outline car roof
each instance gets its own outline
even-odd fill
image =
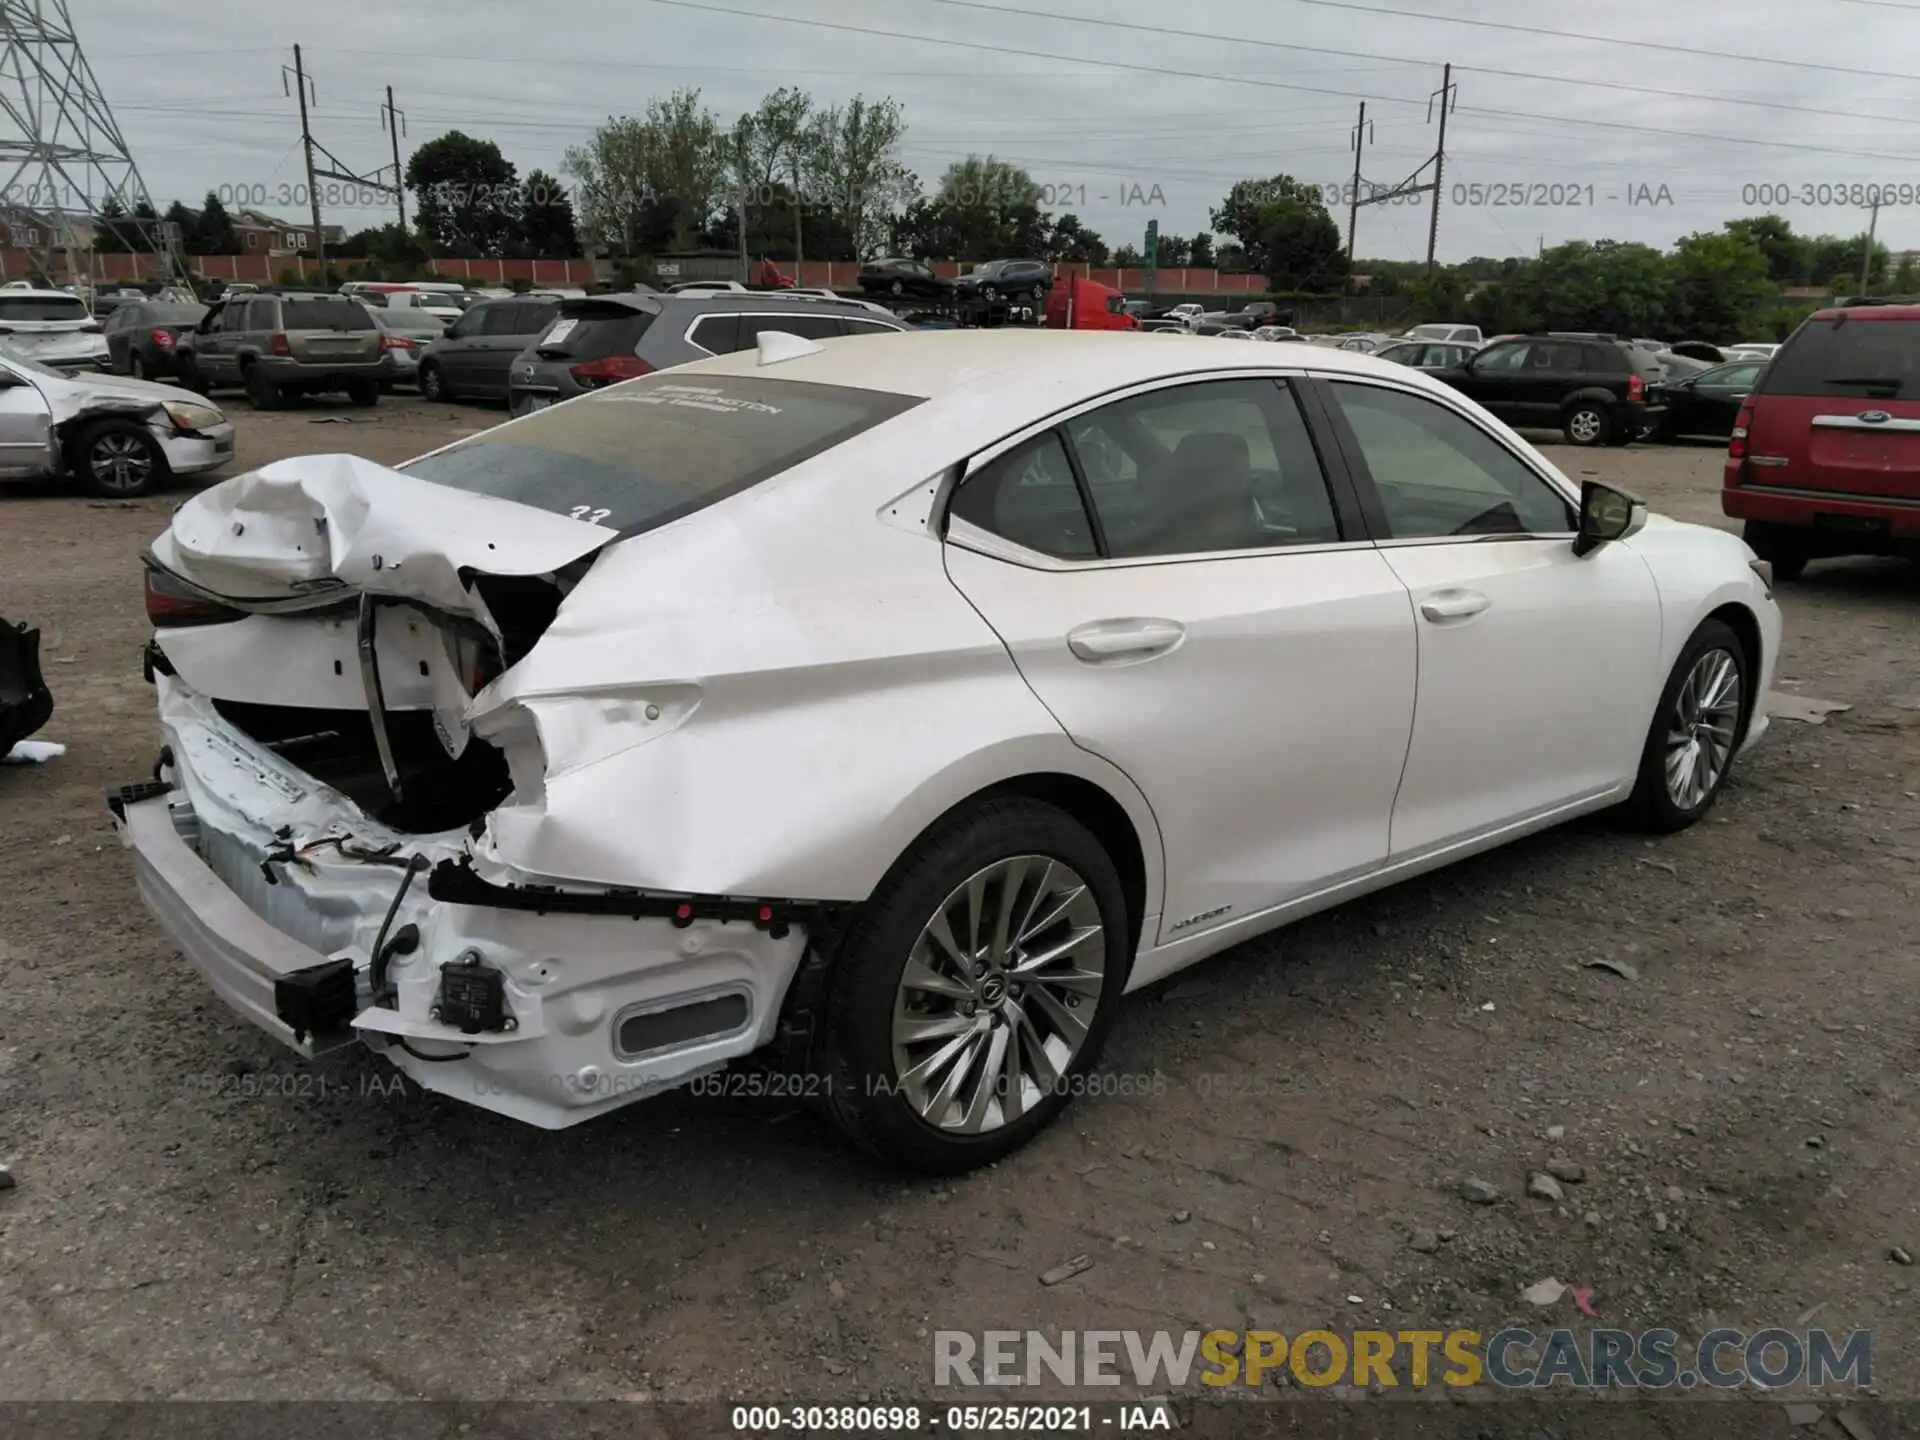
[[[1811,320],[1835,320],[1844,316],[1851,322],[1882,320],[1911,320],[1920,319],[1920,305],[1904,304],[1860,304],[1821,309],[1810,316]]]
[[[55,298],[80,302],[80,297],[70,291],[45,288],[9,288],[0,292],[15,297],[40,298]]]
[[[1211,344],[1211,337],[1176,336],[1181,345],[1143,345],[1133,333],[1014,329],[989,326],[932,334],[914,331],[821,342],[817,352],[761,367],[754,349],[678,367],[673,372],[747,375],[925,397],[998,395],[1012,401],[1046,397],[1064,386],[1081,395],[1159,378],[1248,368],[1246,353]],[[1261,350],[1260,368],[1298,367],[1384,377],[1408,384],[1407,370],[1373,356],[1284,341]],[[1445,391],[1439,382],[1422,382],[1435,389]]]

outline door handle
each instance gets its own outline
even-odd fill
[[[1069,648],[1080,659],[1093,663],[1120,660],[1143,660],[1167,653],[1178,646],[1184,637],[1184,628],[1175,622],[1159,619],[1119,619],[1091,623],[1075,628],[1067,637]]]
[[[1435,622],[1467,618],[1480,613],[1489,608],[1491,601],[1486,595],[1476,591],[1454,590],[1438,592],[1420,604],[1420,611],[1427,620]]]

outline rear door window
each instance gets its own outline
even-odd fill
[[[501,303],[485,307],[479,334],[490,337],[515,335],[523,333],[520,329],[520,306],[509,303]]]
[[[545,330],[558,313],[558,306],[555,302],[523,301],[516,305],[515,333],[522,335],[536,335]]]
[[[723,355],[739,350],[740,317],[736,314],[711,314],[700,317],[693,326],[689,336],[691,343],[715,355]]]
[[[899,327],[872,320],[856,319],[849,318],[842,321],[846,335],[865,335],[887,333],[900,333]]]
[[[295,331],[331,330],[336,331],[365,331],[377,328],[370,313],[356,300],[346,297],[316,297],[282,296],[281,301],[284,329]]]
[[[622,354],[633,354],[654,317],[653,313],[614,303],[570,302],[562,306],[560,313],[536,343],[539,353],[548,358],[584,361]]]
[[[1920,319],[1870,319],[1854,314],[1837,319],[1807,321],[1774,356],[1759,386],[1759,393],[1792,395],[1920,398]]]
[[[601,390],[482,433],[400,467],[414,478],[545,509],[635,534],[669,523],[780,473],[922,403],[918,396],[734,375],[686,378],[667,372]]]

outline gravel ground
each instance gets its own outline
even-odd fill
[[[1525,842],[1252,942],[1125,1006],[1107,1061],[1138,1093],[1087,1100],[1025,1153],[946,1185],[903,1181],[847,1151],[808,1113],[748,1101],[668,1097],[553,1135],[409,1089],[368,1055],[306,1066],[227,1013],[148,922],[100,801],[106,787],[145,776],[157,742],[136,652],[145,637],[136,558],[186,487],[145,503],[103,504],[32,490],[0,493],[0,614],[40,625],[64,759],[0,772],[0,1156],[19,1183],[0,1195],[0,1397],[33,1398],[875,1398],[929,1393],[933,1328],[1477,1327],[1579,1320],[1573,1295],[1543,1311],[1519,1294],[1545,1276],[1582,1289],[1599,1323],[1699,1333],[1711,1325],[1872,1327],[1877,1390],[1914,1399],[1920,1218],[1912,1011],[1920,824],[1920,571],[1891,561],[1823,564],[1783,594],[1788,631],[1783,688],[1851,706],[1818,726],[1784,721],[1739,770],[1709,824],[1653,844],[1600,817]],[[394,462],[498,416],[391,399],[372,415],[320,405],[260,416],[238,404],[241,467],[289,454],[346,449]],[[1717,524],[1718,450],[1638,448],[1553,456],[1641,491],[1666,513]],[[1092,1268],[1051,1288],[1038,1275],[1080,1253]],[[1529,1175],[1552,1166],[1561,1200],[1528,1198]],[[1486,1181],[1495,1204],[1464,1199],[1464,1180]]]

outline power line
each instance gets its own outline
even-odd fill
[[[1341,11],[1382,15],[1552,38],[1678,54],[1697,59],[1704,58],[1849,75],[1859,77],[1920,83],[1920,76],[1811,61],[1795,61],[1657,42],[1639,38],[1615,37],[1551,29],[1512,22],[1477,19],[1364,3],[1360,0],[1290,0],[1294,3]]]
[[[646,0],[649,4],[760,21],[781,23],[988,52],[1083,63],[1132,72],[1204,80],[1212,84],[1231,83],[1336,96],[1344,100],[1363,98],[1404,105],[1424,105],[1428,102],[1396,96],[1356,96],[1319,87],[1301,86],[1221,72],[1208,73],[1123,61],[1083,57],[849,24],[844,22],[771,14],[708,3],[704,0]],[[1627,130],[1670,137],[1868,159],[1920,163],[1920,156],[1840,149],[1787,141],[1707,134],[1656,127],[1634,126],[1616,122],[1571,120],[1567,117],[1520,111],[1500,111],[1463,107],[1462,112]],[[1333,4],[1336,0],[1297,0],[1309,4]],[[1878,75],[1881,79],[1909,77]],[[1422,18],[1417,12],[1403,12]]]
[[[1070,15],[990,3],[985,0],[923,0],[927,3],[968,10],[1045,19],[1123,31],[1345,58],[1374,58],[1400,65],[1430,67],[1430,59],[1384,55],[1207,32],[1101,18]],[[1500,77],[1712,103],[1736,105],[1832,118],[1858,119],[1885,124],[1920,125],[1920,118],[1869,115],[1778,101],[1713,94],[1478,65],[1460,65],[1460,71]]]

